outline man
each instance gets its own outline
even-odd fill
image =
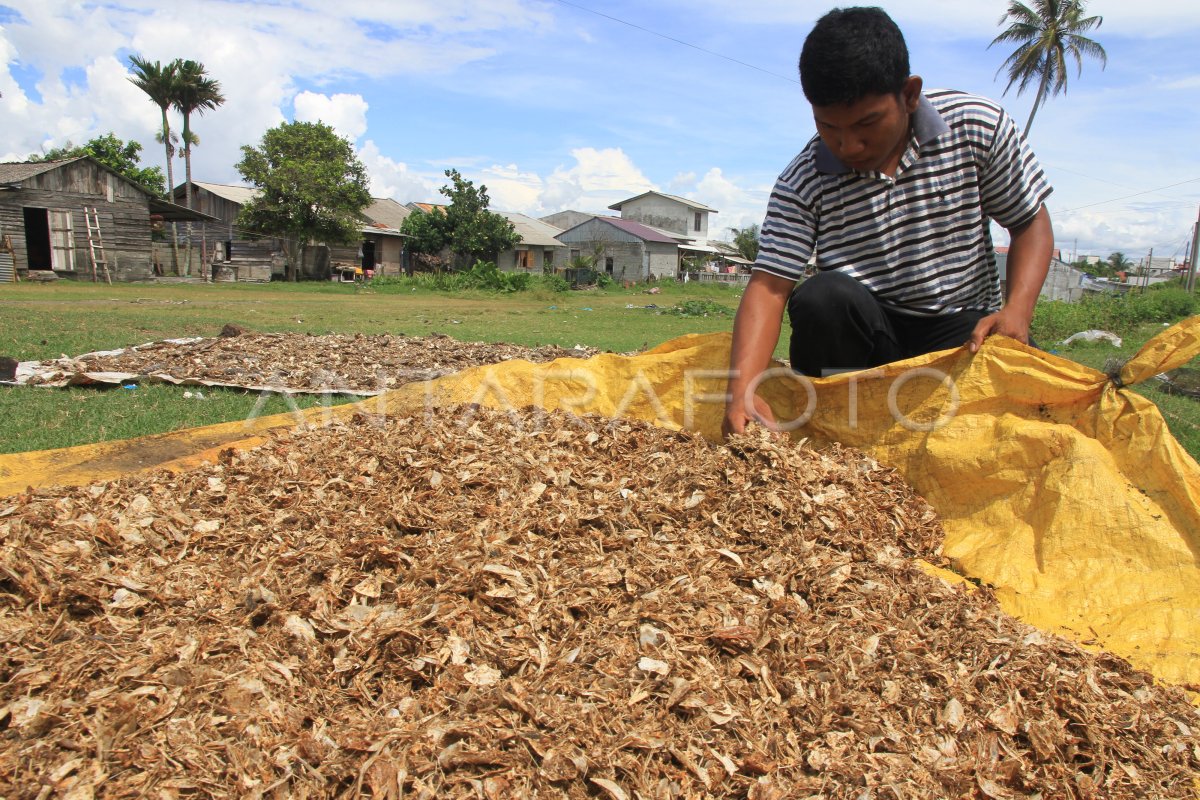
[[[730,390],[723,426],[726,435],[742,432],[749,421],[773,422],[767,403],[748,392],[768,366],[778,340],[785,308],[793,330],[789,356],[793,370],[812,376],[870,367],[966,343],[974,353],[988,335],[1002,334],[1027,343],[1034,306],[1048,270],[1054,237],[1044,202],[1051,190],[1036,160],[1009,116],[992,101],[954,91],[922,91],[922,78],[910,74],[907,48],[900,30],[883,10],[876,8],[835,9],[821,18],[805,40],[799,65],[802,87],[812,109],[818,133],[777,179],[762,229],[760,252],[734,321]],[[1002,305],[989,219],[1008,229],[1011,239],[1007,270],[1007,297]],[[816,275],[799,283],[811,261]]]

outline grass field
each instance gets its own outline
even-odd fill
[[[51,286],[20,284],[0,288],[0,354],[24,361],[123,347],[166,338],[216,335],[227,322],[262,332],[446,334],[460,340],[571,347],[580,344],[618,352],[641,350],[683,334],[729,330],[740,295],[738,287],[663,283],[658,294],[645,294],[642,288],[557,292],[540,289],[510,294],[473,292],[445,293],[406,285],[363,290],[346,284],[99,285],[61,282]],[[202,398],[184,398],[189,388],[146,384],[136,388],[56,390],[0,387],[0,452],[21,452],[131,437],[285,411],[290,407],[282,397],[204,388]],[[1127,359],[1163,325],[1141,324],[1118,332],[1125,340],[1120,350],[1106,343],[1057,347],[1054,337],[1033,331],[1044,348],[1101,370],[1107,361]],[[1159,405],[1176,435],[1193,456],[1200,454],[1200,401],[1165,394],[1152,384],[1134,388]],[[295,399],[301,408],[327,401],[312,396]]]

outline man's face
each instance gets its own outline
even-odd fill
[[[921,85],[920,78],[913,76],[899,94],[869,95],[852,104],[812,107],[818,134],[824,143],[841,162],[851,169],[865,172],[878,171],[894,175],[907,144],[910,133],[910,119],[919,102]]]

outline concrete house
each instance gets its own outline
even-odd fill
[[[162,238],[162,228],[168,222],[207,221],[209,217],[172,204],[88,156],[58,161],[0,164],[0,256],[14,275],[31,279],[140,280],[164,273],[164,248],[156,248],[155,238]],[[103,248],[97,251],[97,263],[93,265],[93,247],[102,244]]]
[[[699,245],[706,245],[709,237],[709,215],[717,213],[716,209],[686,198],[654,191],[649,191],[614,204],[608,207],[618,212],[622,218],[636,221],[648,226],[662,229]]]
[[[558,228],[560,231],[572,228],[597,216],[598,215],[594,214],[572,210],[567,210],[538,218],[543,222]]]
[[[678,196],[654,191],[649,191],[611,205],[610,209],[618,211],[622,218],[639,222],[647,226],[663,230],[677,239],[681,258],[690,256],[699,261],[711,261],[718,251],[709,243],[710,214],[717,214],[716,210],[704,204]]]
[[[597,256],[596,271],[605,273],[615,280],[637,282],[662,278],[674,278],[678,270],[679,256],[679,244],[673,237],[632,220],[610,217],[593,217],[557,235],[558,240],[567,246],[567,261],[580,257]]]
[[[496,254],[494,259],[498,270],[535,273],[540,274],[545,268],[552,268],[564,259],[565,246],[555,238],[563,229],[517,212],[491,211],[509,221],[520,237],[519,243],[513,248]],[[446,205],[429,203],[411,202],[404,207],[412,213],[445,213]],[[437,256],[443,264],[454,264],[456,269],[469,269],[474,265],[457,258],[447,249]]]
[[[556,238],[563,231],[558,227],[522,214],[511,212],[496,212],[512,223],[521,239],[520,243],[513,249],[499,253],[496,261],[498,269],[505,271],[520,271],[541,274],[544,270],[563,266],[565,260],[566,246]]]

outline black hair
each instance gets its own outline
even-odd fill
[[[805,97],[815,107],[850,104],[870,95],[899,94],[910,75],[908,50],[901,30],[883,9],[876,7],[836,8],[820,18],[805,40],[799,60],[800,78]]]

